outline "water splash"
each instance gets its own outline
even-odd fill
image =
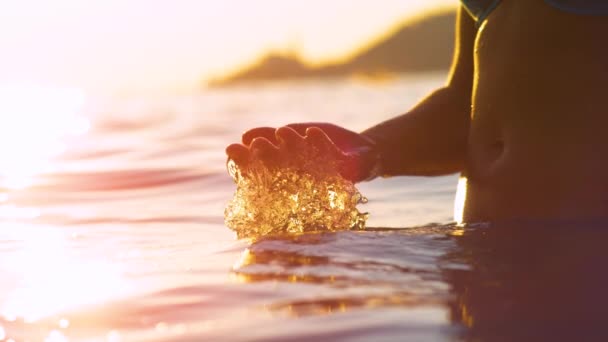
[[[225,211],[225,224],[236,232],[239,238],[254,238],[268,235],[295,234],[307,232],[334,231],[365,228],[365,224],[368,214],[359,212],[356,207],[358,203],[366,203],[367,199],[361,195],[352,182],[340,176],[336,162],[318,154],[298,156],[296,160],[280,167],[269,167],[261,162],[255,160],[245,167],[240,167],[232,160],[228,161],[228,170],[237,185],[234,197],[228,204]]]

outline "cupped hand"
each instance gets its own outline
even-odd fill
[[[246,168],[248,164],[254,160],[259,161],[268,168],[279,167],[297,160],[297,156],[308,155],[313,151],[338,162],[340,174],[347,179],[356,182],[372,178],[376,167],[378,158],[374,148],[374,142],[370,139],[359,134],[335,125],[326,123],[297,123],[278,128],[262,127],[251,129],[243,134],[241,144],[233,144],[227,147],[226,152],[229,158],[242,168]]]

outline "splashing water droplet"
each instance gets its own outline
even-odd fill
[[[228,203],[225,212],[225,224],[236,232],[239,238],[255,238],[269,235],[296,234],[307,232],[332,231],[364,229],[368,214],[359,212],[356,207],[358,203],[366,203],[367,199],[361,195],[352,182],[339,175],[337,162],[315,152],[296,156],[288,163],[279,167],[270,167],[255,159],[244,168],[229,160],[227,165],[228,171],[238,187],[233,199]]]

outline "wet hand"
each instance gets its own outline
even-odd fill
[[[227,147],[226,152],[229,158],[233,160],[239,167],[244,168],[253,160],[259,161],[269,168],[285,166],[297,159],[297,156],[308,155],[312,152],[317,153],[334,160],[338,163],[341,175],[347,179],[356,182],[373,178],[377,167],[378,157],[374,149],[374,142],[369,138],[335,125],[326,123],[298,123],[277,128],[265,127],[255,128],[244,133],[241,144],[233,144]]]

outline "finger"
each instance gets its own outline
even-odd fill
[[[327,155],[332,157],[341,156],[341,152],[340,150],[327,135],[324,131],[319,128],[315,127],[311,127],[306,130],[306,141],[320,154]]]
[[[336,146],[343,151],[348,151],[356,146],[370,144],[369,140],[359,134],[330,123],[318,123],[313,122],[311,123],[299,123],[286,125],[296,130],[300,135],[305,135],[308,128],[316,127],[322,129]]]
[[[226,149],[226,153],[229,159],[233,160],[237,165],[242,166],[246,166],[248,163],[250,154],[250,150],[245,146],[241,144],[230,144]]]
[[[281,127],[276,130],[276,137],[280,144],[282,148],[283,146],[287,151],[294,152],[300,151],[305,147],[305,143],[304,136],[300,135],[293,129],[289,127]]]
[[[268,166],[274,165],[278,164],[279,160],[279,149],[269,141],[265,138],[258,137],[252,140],[250,147],[251,153],[251,159],[259,160]]]
[[[313,123],[292,123],[285,126],[292,129],[302,136],[305,136],[307,128],[308,128],[315,124]]]
[[[332,136],[335,134],[341,134],[345,131],[348,131],[343,128],[339,126],[330,123],[324,122],[308,122],[304,123],[293,123],[285,125],[296,130],[299,134],[304,135],[307,129],[311,127],[316,127],[320,128],[329,135]]]
[[[242,135],[242,141],[244,145],[249,146],[255,138],[264,138],[273,144],[278,144],[275,135],[275,128],[269,127],[260,127],[249,130]]]

